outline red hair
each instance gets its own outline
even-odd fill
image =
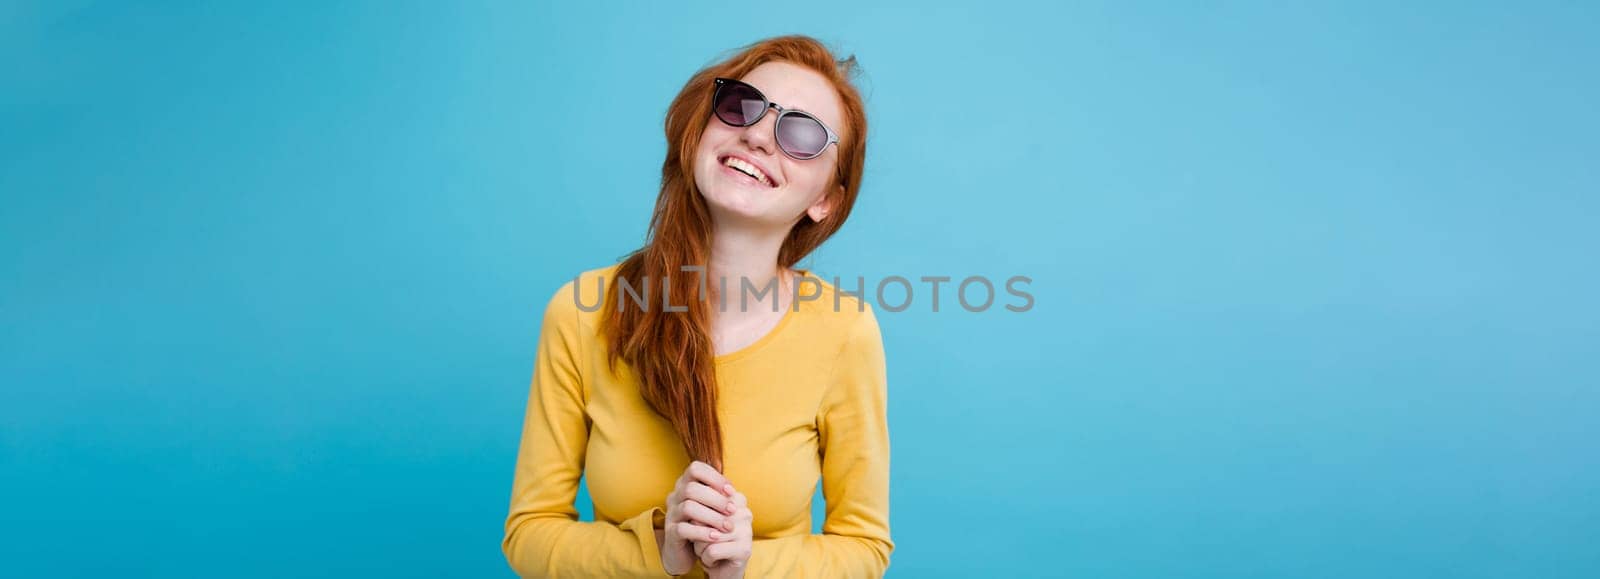
[[[659,292],[663,280],[669,280],[671,296],[695,296],[684,301],[688,311],[665,311],[665,307],[628,307],[615,282],[607,290],[602,326],[608,342],[610,366],[622,360],[635,371],[643,399],[672,425],[690,458],[722,468],[723,447],[718,416],[714,352],[710,334],[710,296],[700,294],[700,276],[682,271],[681,266],[706,266],[709,257],[712,231],[710,212],[693,179],[694,155],[712,111],[713,82],[716,77],[740,78],[764,62],[785,62],[812,69],[830,81],[842,102],[845,126],[840,128],[835,187],[827,187],[830,211],[821,222],[805,216],[790,230],[779,252],[778,265],[790,268],[841,228],[858,194],[865,158],[866,119],[863,101],[850,79],[856,73],[854,56],[839,61],[821,42],[807,36],[783,36],[763,40],[742,48],[734,55],[695,73],[671,103],[664,122],[668,148],[662,168],[662,183],[644,246],[624,257],[614,276],[637,287],[649,282]]]

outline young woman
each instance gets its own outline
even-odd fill
[[[855,59],[839,60],[813,38],[793,36],[764,40],[694,75],[670,105],[665,123],[668,146],[660,191],[646,244],[618,264],[582,273],[556,293],[546,306],[502,550],[519,575],[561,577],[863,577],[883,575],[893,548],[888,526],[889,460],[885,368],[878,324],[866,301],[793,267],[842,226],[860,189],[867,124],[861,98],[850,82]],[[574,503],[580,476],[586,476],[597,520],[580,523]],[[810,502],[820,477],[827,505],[823,533],[813,535]]]

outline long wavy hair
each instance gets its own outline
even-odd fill
[[[737,54],[694,73],[672,102],[665,117],[666,156],[662,166],[662,181],[644,246],[625,256],[615,272],[616,280],[626,280],[636,288],[647,282],[659,290],[663,280],[669,280],[671,296],[693,296],[684,300],[686,312],[626,303],[616,282],[607,289],[602,328],[609,346],[609,364],[614,372],[619,359],[635,371],[643,399],[673,426],[689,457],[723,469],[723,444],[718,416],[713,344],[710,335],[710,295],[701,295],[699,276],[681,271],[680,266],[707,266],[713,233],[710,212],[694,180],[694,155],[712,113],[713,82],[716,77],[740,78],[764,62],[782,61],[809,68],[830,80],[843,105],[845,127],[840,127],[836,172],[837,187],[827,187],[830,212],[820,222],[804,215],[788,234],[777,257],[780,267],[791,267],[834,234],[846,220],[859,191],[865,158],[866,117],[863,101],[851,81],[857,72],[854,56],[839,60],[820,42],[807,36],[785,36],[766,39],[739,49]]]

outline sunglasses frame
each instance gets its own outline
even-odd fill
[[[825,123],[814,115],[802,110],[785,108],[773,102],[754,86],[736,79],[717,77],[715,81],[715,87],[711,104],[712,115],[725,124],[737,127],[747,127],[759,123],[766,115],[769,110],[774,109],[778,110],[778,116],[774,124],[774,142],[785,155],[797,160],[806,160],[815,159],[825,153],[829,145],[837,145],[839,141],[838,135]],[[809,156],[798,156],[782,145],[782,140],[778,134],[778,127],[786,115],[796,115],[804,117],[814,122],[824,130],[828,140],[816,154]],[[745,124],[730,123],[717,113],[717,101],[725,86],[737,85],[747,88],[760,98],[765,105],[761,114],[752,121]]]

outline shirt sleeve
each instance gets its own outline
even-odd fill
[[[574,504],[585,461],[589,424],[585,409],[586,396],[579,368],[584,340],[590,338],[581,327],[570,281],[547,304],[542,323],[502,548],[510,567],[522,577],[669,577],[661,564],[653,528],[665,518],[662,508],[651,508],[617,524],[602,521],[580,522]]]
[[[889,533],[889,441],[887,419],[887,384],[884,354],[878,325],[870,307],[857,319],[838,356],[828,390],[819,409],[818,425],[826,515],[822,533],[753,541],[746,577],[780,577],[852,578],[881,577],[887,569],[894,545]]]

